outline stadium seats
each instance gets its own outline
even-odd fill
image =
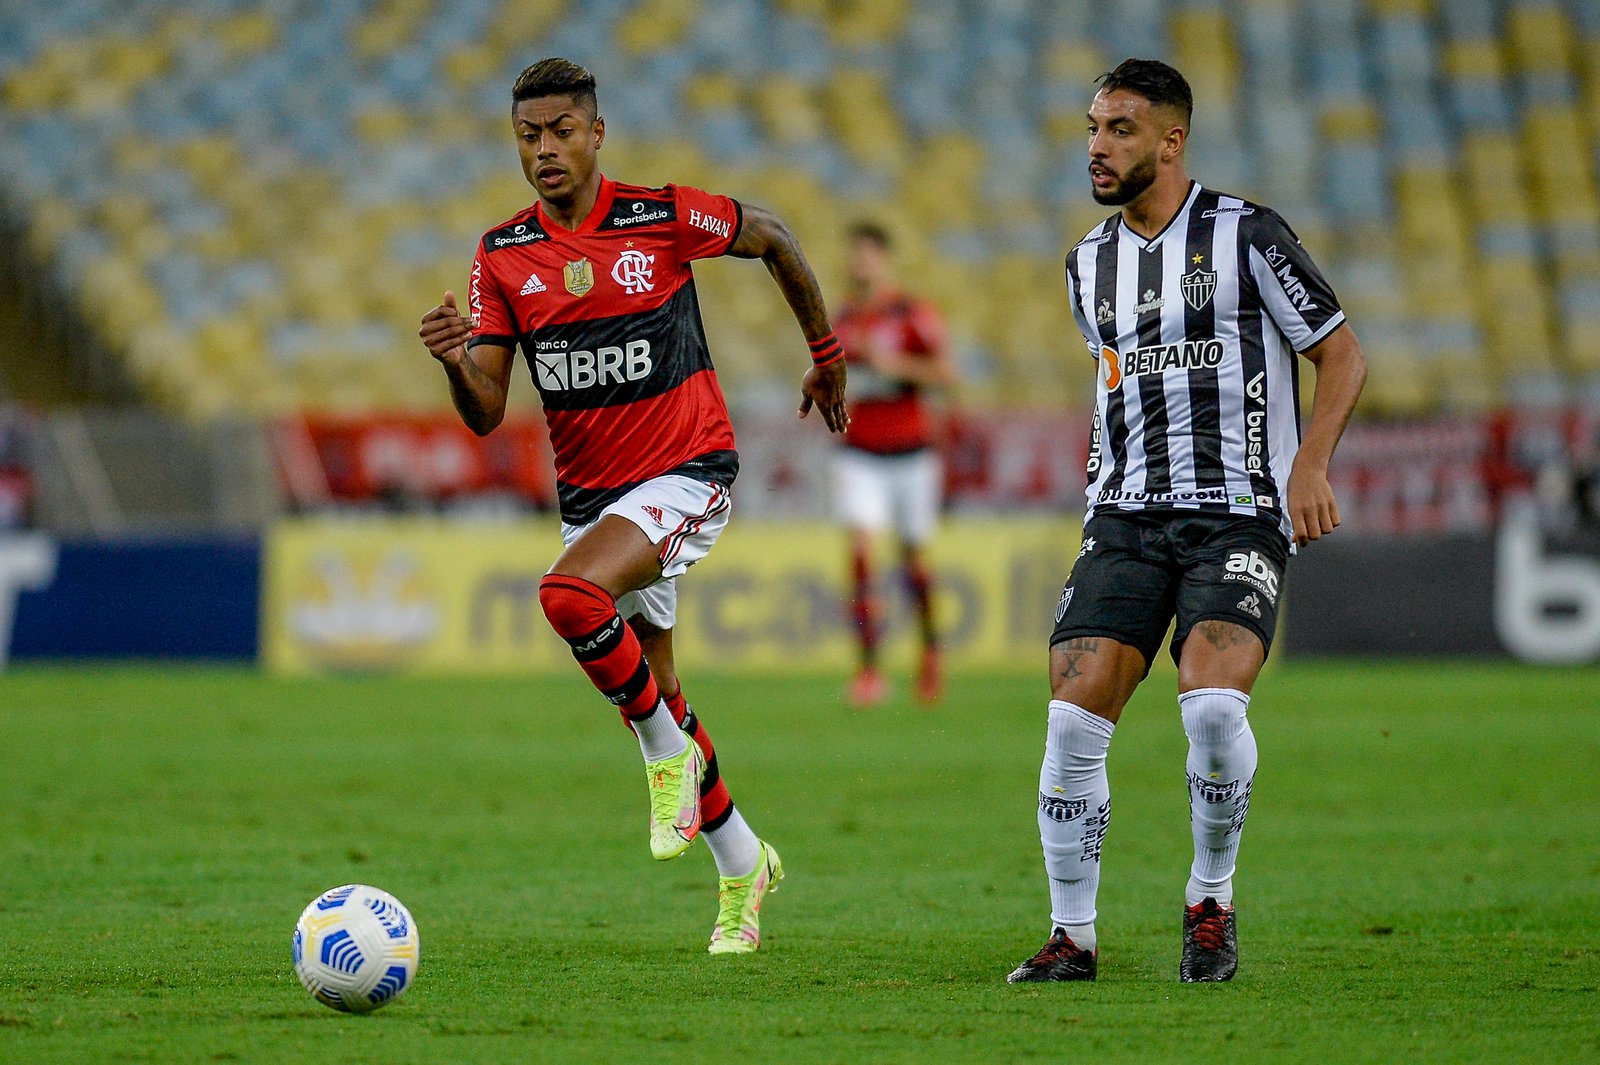
[[[606,169],[630,180],[702,184],[778,210],[798,228],[830,293],[840,291],[844,225],[858,217],[881,217],[895,234],[911,283],[944,306],[975,396],[994,402],[1081,401],[1090,387],[1060,288],[1061,254],[1109,212],[1090,201],[1083,169],[1083,116],[1095,77],[1127,54],[1163,56],[1185,70],[1198,97],[1190,167],[1200,180],[1268,202],[1286,214],[1341,292],[1376,366],[1370,407],[1392,413],[1487,404],[1519,377],[1572,385],[1600,375],[1600,4],[1579,0],[1135,0],[1088,5],[1025,0],[513,0],[353,0],[346,4],[65,0],[0,14],[0,189],[21,222],[27,246],[154,397],[192,412],[447,404],[414,341],[415,318],[447,288],[461,290],[475,237],[531,200],[506,132],[507,86],[536,55],[570,54],[597,69],[609,125]],[[759,404],[792,388],[796,334],[781,300],[737,266],[702,265],[707,320],[730,393]]]

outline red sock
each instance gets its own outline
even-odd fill
[[[932,578],[930,573],[921,562],[907,568],[906,577],[907,584],[919,622],[924,648],[932,650],[937,647],[937,636],[933,621],[932,602]]]
[[[732,812],[733,804],[725,782],[721,779],[714,745],[706,729],[684,698],[681,689],[663,698],[675,721],[699,747],[706,762],[706,770],[701,789],[702,830],[713,830],[721,826]]]
[[[660,700],[659,692],[645,660],[637,636],[616,612],[614,598],[600,586],[574,576],[546,575],[540,585],[540,603],[553,629],[568,642],[577,660],[599,692],[618,707],[625,717],[639,720],[654,712]]]
[[[868,554],[863,551],[855,551],[852,555],[852,567],[853,589],[852,612],[858,640],[861,650],[861,661],[864,668],[871,668],[875,665],[878,636],[874,615]]]

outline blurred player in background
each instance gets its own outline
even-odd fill
[[[837,509],[850,535],[852,615],[860,647],[860,666],[848,692],[856,706],[873,706],[887,697],[887,683],[879,668],[880,612],[873,588],[871,554],[874,536],[893,528],[920,634],[921,656],[913,691],[920,701],[932,704],[940,695],[941,671],[932,600],[933,581],[923,551],[934,530],[941,506],[942,468],[924,395],[927,390],[950,386],[954,375],[943,320],[932,304],[904,293],[897,281],[888,232],[874,223],[860,222],[851,227],[848,265],[852,291],[835,322],[851,369],[852,420],[836,456]]]
[[[605,133],[592,75],[576,64],[552,57],[525,69],[512,88],[512,126],[525,176],[539,194],[535,204],[485,234],[473,262],[468,317],[460,313],[453,292],[424,316],[419,334],[445,371],[456,407],[469,428],[487,435],[504,416],[516,348],[521,348],[545,409],[555,460],[565,548],[540,585],[541,607],[589,677],[635,732],[646,764],[652,855],[661,861],[680,855],[704,829],[719,872],[719,913],[709,952],[746,953],[758,948],[761,899],[783,875],[777,852],[755,835],[729,797],[709,736],[684,698],[675,669],[671,635],[676,613],[675,578],[708,552],[729,519],[731,486],[739,467],[734,438],[699,316],[690,261],[724,255],[761,259],[782,291],[809,343],[814,363],[802,380],[801,418],[815,405],[831,432],[846,429],[844,362],[812,272],[788,226],[760,208],[684,186],[650,188],[614,182],[596,168]]]
[[[1228,981],[1238,966],[1232,879],[1258,758],[1245,709],[1272,640],[1288,557],[1295,546],[1331,534],[1340,522],[1327,467],[1365,381],[1365,360],[1332,290],[1284,220],[1268,208],[1202,187],[1187,177],[1184,156],[1193,98],[1183,75],[1162,62],[1130,59],[1102,78],[1089,112],[1089,167],[1095,201],[1122,208],[1071,249],[1066,262],[1069,301],[1097,368],[1098,384],[1088,464],[1088,506],[1082,547],[1059,602],[1050,651],[1051,700],[1037,816],[1050,886],[1052,931],[1044,947],[1007,977],[1010,981],[1093,980],[1097,970],[1096,906],[1101,850],[1112,812],[1105,760],[1115,725],[1176,617],[1171,651],[1178,665],[1178,702],[1189,745],[1187,772],[1194,857],[1185,891],[1179,971],[1182,982]],[[1297,352],[1318,370],[1310,418],[1301,433]]]

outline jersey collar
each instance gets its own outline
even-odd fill
[[[1143,250],[1153,250],[1172,229],[1177,221],[1186,216],[1202,188],[1198,182],[1191,179],[1189,192],[1183,203],[1157,234],[1147,240],[1126,224],[1120,211],[1116,214],[1117,223],[1121,231],[1137,244]]]
[[[616,183],[602,174],[595,202],[590,211],[574,230],[568,230],[560,224],[553,221],[546,212],[542,199],[536,201],[537,218],[540,224],[552,238],[592,233],[608,215],[615,197]]]

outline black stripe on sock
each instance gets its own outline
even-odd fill
[[[641,657],[639,665],[626,683],[618,688],[601,693],[615,705],[622,706],[638,698],[652,680],[647,662]],[[645,714],[633,715],[635,719],[642,719],[654,711],[656,707],[651,707]]]
[[[714,818],[703,822],[702,827],[702,831],[714,831],[722,827],[730,818],[734,810],[734,806],[731,801],[728,806],[721,814]]]
[[[614,614],[611,618],[592,632],[568,640],[574,658],[581,663],[593,661],[603,658],[617,646],[623,635],[623,622],[619,615]]]
[[[720,774],[715,753],[707,762],[700,790],[702,798],[710,794],[720,780]]]

